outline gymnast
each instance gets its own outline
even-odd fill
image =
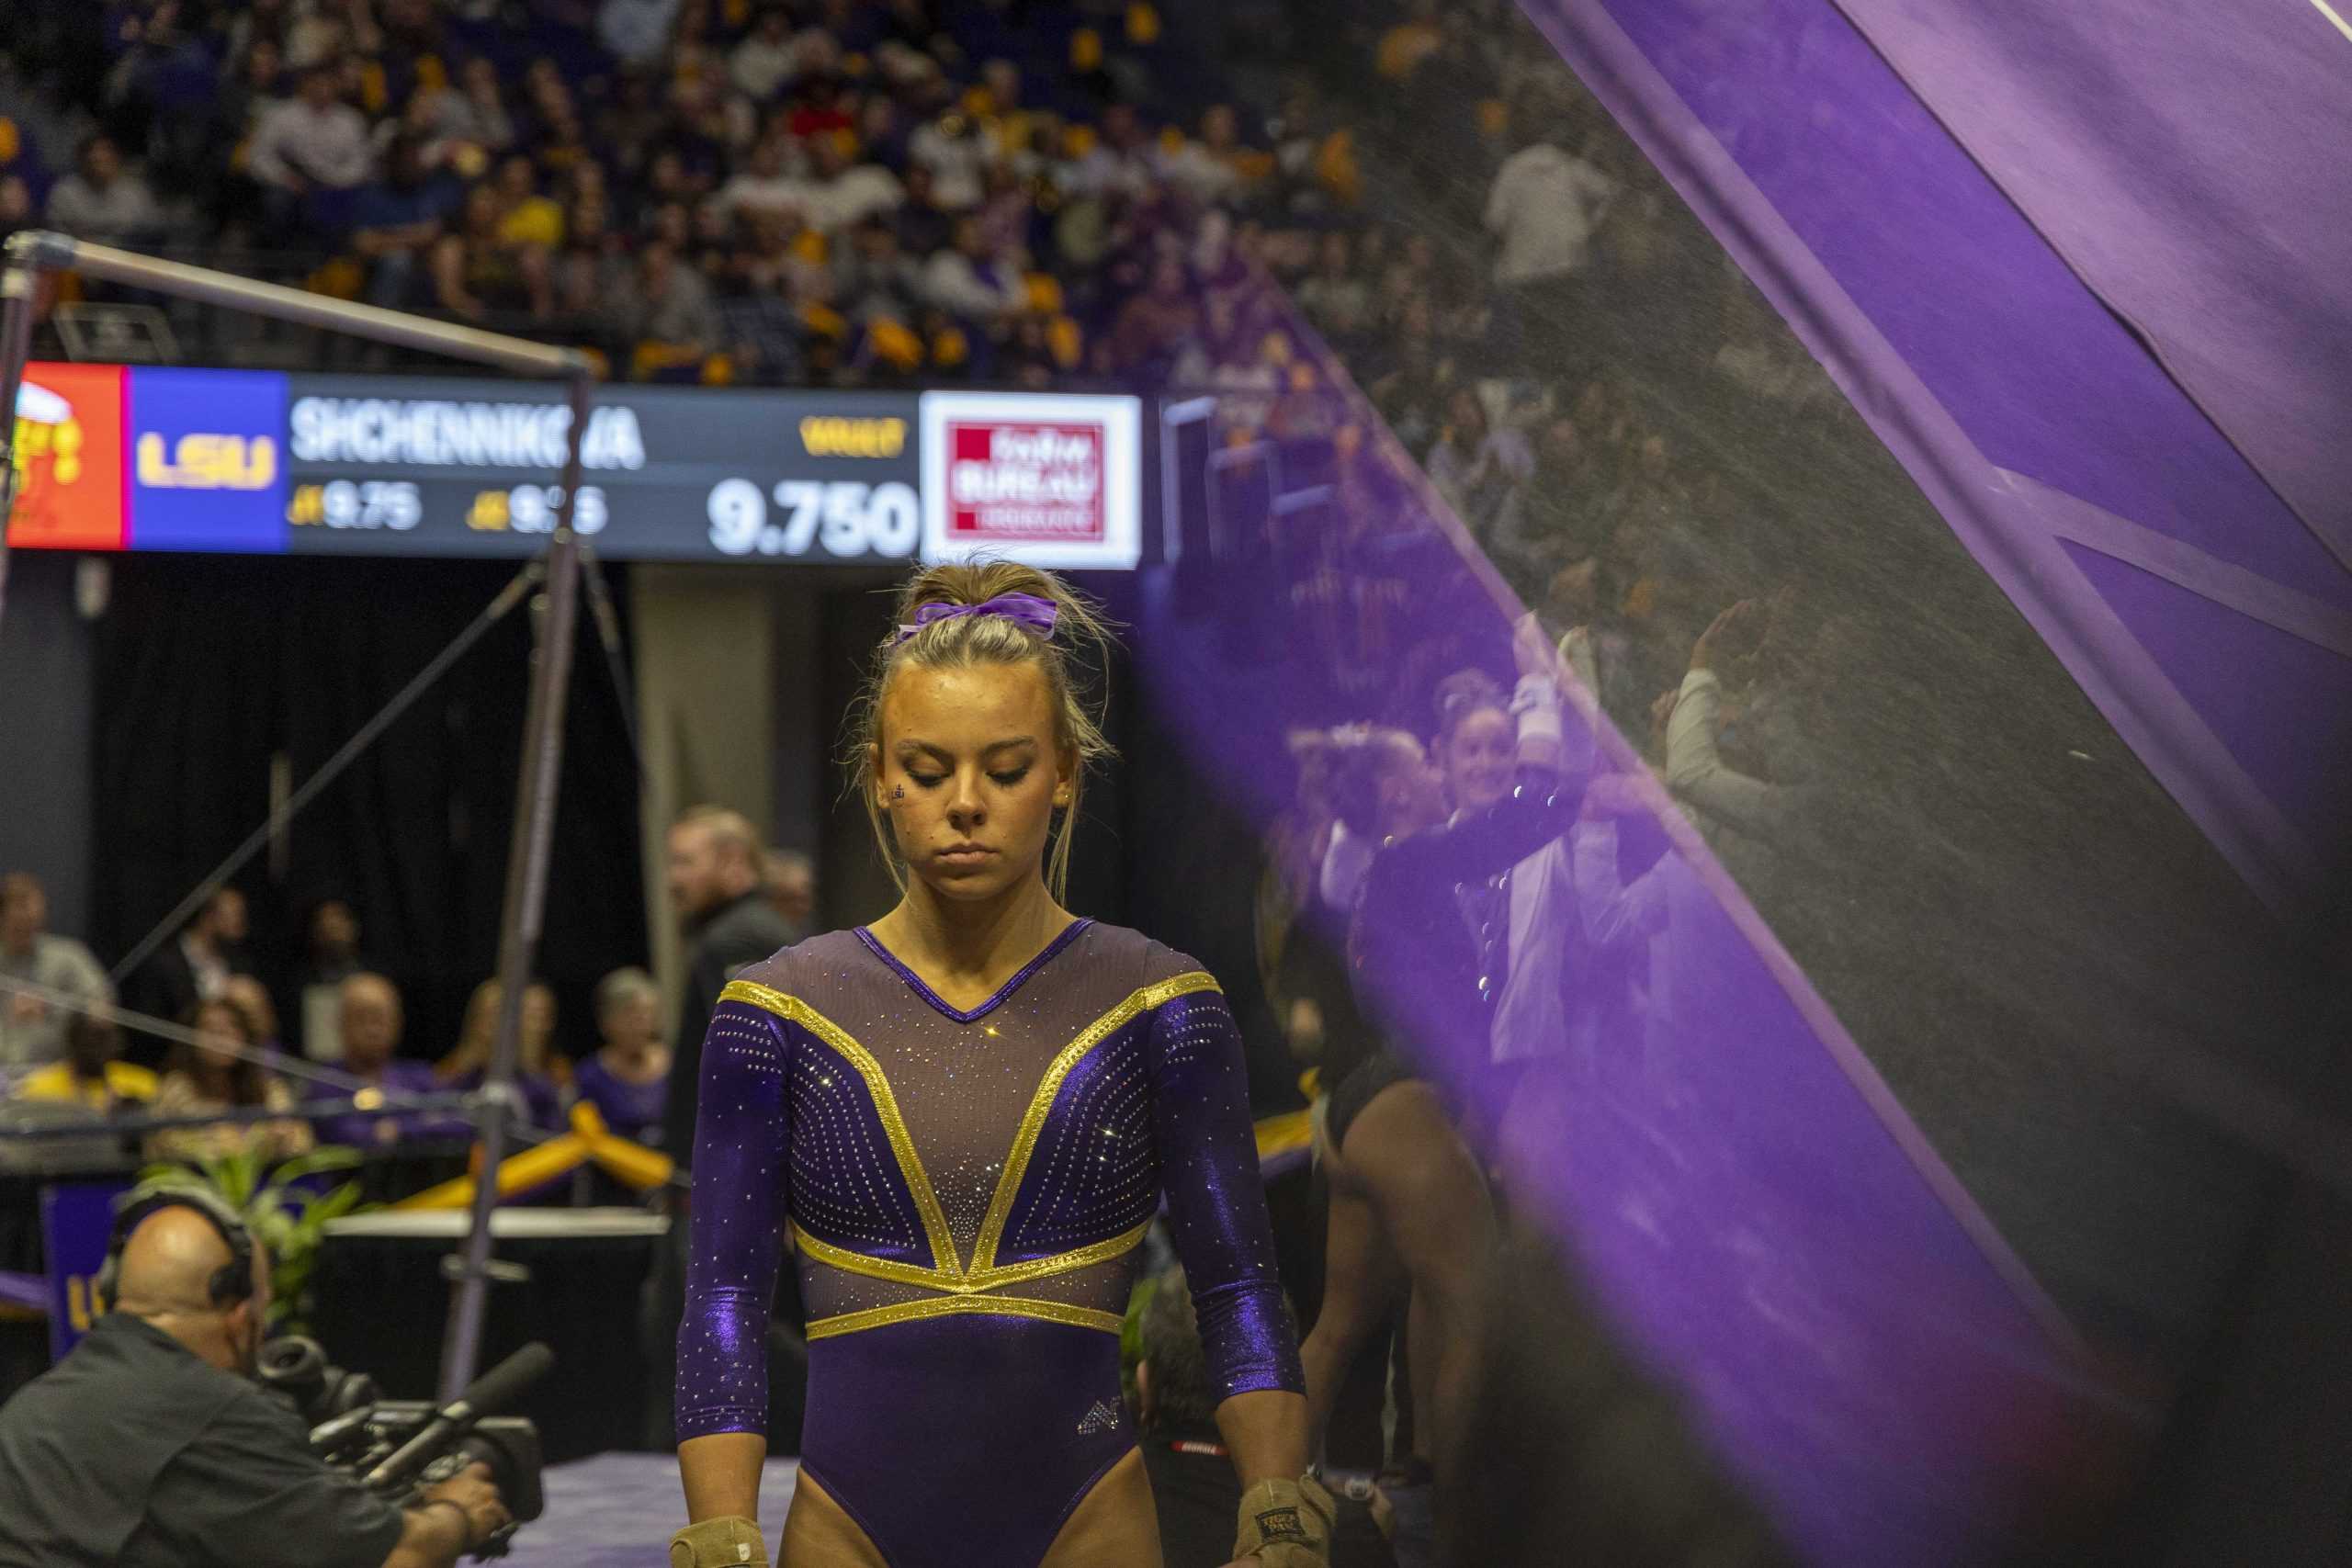
[[[1119,1331],[1147,1232],[1161,1207],[1185,1269],[1217,1393],[1216,1419],[1245,1489],[1233,1557],[1261,1568],[1320,1568],[1328,1555],[1330,1496],[1307,1474],[1306,1385],[1277,1275],[1248,1112],[1241,1043],[1217,983],[1193,960],[1133,931],[1071,916],[1061,905],[1085,767],[1111,750],[1075,682],[1069,647],[1108,648],[1100,615],[1052,574],[992,560],[925,569],[902,592],[897,633],[879,650],[848,761],[903,897],[874,925],[816,936],[754,966],[726,986],[709,1030],[700,1080],[686,1313],[679,1333],[677,1433],[690,1525],[672,1540],[673,1568],[766,1562],[756,1508],[764,1443],[766,1329],[787,1233],[808,1314],[808,1388],[802,1461],[779,1552],[788,1568],[1156,1568],[1161,1560],[1149,1487],[1121,1394]]]

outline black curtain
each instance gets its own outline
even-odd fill
[[[118,560],[114,602],[99,630],[96,676],[94,934],[107,957],[122,953],[267,815],[272,758],[283,754],[299,785],[485,608],[514,573],[509,563],[128,556]],[[401,985],[408,1005],[407,1055],[435,1055],[452,1043],[466,995],[494,965],[532,650],[533,613],[526,602],[491,630],[292,824],[282,862],[260,854],[233,878],[253,905],[254,967],[274,982],[298,959],[304,911],[323,897],[348,898],[362,921],[364,955]],[[594,1040],[587,997],[602,973],[645,959],[645,919],[639,858],[639,767],[628,738],[627,709],[584,614],[569,704],[539,971],[559,992],[559,1047],[582,1051]]]

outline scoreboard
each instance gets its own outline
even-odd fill
[[[538,549],[558,519],[571,413],[561,386],[481,378],[334,376],[172,368],[32,365],[16,410],[20,487],[7,537],[18,547],[451,557],[521,557]],[[599,386],[584,435],[575,527],[608,558],[853,565],[945,557],[984,547],[1044,565],[1132,568],[1140,557],[1139,403],[1130,397],[973,393],[831,392]]]

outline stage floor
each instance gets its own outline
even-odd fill
[[[549,1469],[545,1475],[547,1514],[519,1532],[508,1561],[524,1568],[657,1568],[665,1562],[668,1538],[686,1521],[675,1458],[665,1454],[608,1453]],[[772,1552],[794,1487],[797,1466],[789,1458],[770,1460],[763,1479],[760,1514]]]

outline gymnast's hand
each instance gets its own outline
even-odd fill
[[[1330,1493],[1311,1474],[1295,1481],[1265,1480],[1249,1488],[1242,1500],[1234,1562],[1226,1568],[1327,1568],[1335,1506]]]

